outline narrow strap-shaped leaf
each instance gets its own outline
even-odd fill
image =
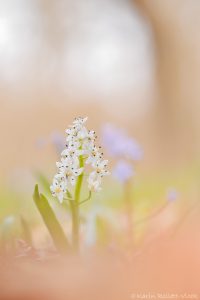
[[[0,223],[0,252],[5,253],[9,252],[9,251],[13,252],[15,248],[16,227],[16,220],[14,216],[7,216],[3,221],[1,225]]]
[[[68,198],[72,199],[72,194],[68,191],[70,190],[67,190],[67,194]]]
[[[20,220],[23,233],[23,237],[26,242],[29,246],[32,246],[32,233],[29,225],[26,219],[22,216],[20,216]]]
[[[62,253],[68,251],[70,247],[69,243],[62,228],[57,219],[54,213],[45,196],[41,194],[39,194],[38,185],[36,185],[35,188],[33,196],[34,201],[39,211],[48,230],[50,234],[57,249]]]
[[[102,217],[97,215],[96,218],[96,228],[97,242],[98,246],[104,246],[108,244],[110,236],[110,230],[109,225],[107,221],[107,220]]]
[[[39,171],[35,171],[34,173],[36,178],[42,186],[46,194],[47,193],[49,196],[50,194],[50,183],[48,179],[44,174]]]

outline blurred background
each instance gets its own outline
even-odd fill
[[[1,106],[0,115],[1,153],[0,157],[1,171],[1,179],[6,179],[20,170],[24,171],[34,167],[46,167],[53,162],[48,155],[50,150],[37,151],[37,140],[48,136],[54,131],[62,132],[76,115],[87,115],[91,126],[98,130],[104,122],[110,122],[125,128],[138,139],[145,149],[145,168],[154,168],[159,165],[173,166],[198,160],[199,153],[200,87],[199,83],[200,67],[200,41],[197,29],[200,21],[200,3],[196,0],[150,0],[131,1],[125,0],[87,0],[83,1],[73,0],[48,1],[44,0],[9,0],[0,2],[0,95]]]

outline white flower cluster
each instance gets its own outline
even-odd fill
[[[67,136],[66,139],[66,147],[61,153],[61,161],[56,163],[58,169],[58,173],[54,177],[52,185],[50,187],[53,196],[58,198],[61,203],[65,197],[67,190],[75,186],[78,176],[85,172],[88,165],[93,169],[89,173],[87,180],[88,184],[89,191],[99,191],[102,177],[109,174],[106,168],[108,161],[103,159],[103,153],[99,150],[102,148],[95,145],[96,136],[95,132],[87,129],[84,125],[88,118],[82,118],[80,117],[75,119],[73,123],[66,131]]]

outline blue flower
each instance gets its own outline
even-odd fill
[[[143,156],[143,151],[140,146],[135,139],[131,138],[121,129],[119,129],[109,124],[107,124],[103,127],[102,132],[102,142],[104,146],[107,150],[110,155],[117,158],[130,159],[134,161],[141,160]]]
[[[126,161],[120,160],[116,165],[114,169],[113,170],[113,174],[120,182],[124,183],[128,181],[135,173],[132,166],[128,163]]]
[[[176,201],[179,196],[179,192],[174,188],[169,188],[167,192],[167,199],[169,202],[173,202]]]

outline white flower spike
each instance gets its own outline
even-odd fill
[[[100,147],[95,146],[96,135],[95,131],[86,129],[85,125],[87,118],[82,118],[80,117],[75,119],[72,125],[68,127],[65,131],[67,135],[66,140],[66,147],[61,153],[61,158],[60,162],[57,162],[56,165],[58,169],[58,173],[54,176],[53,183],[50,188],[53,196],[58,198],[61,203],[65,198],[68,191],[75,186],[78,177],[83,174],[87,171],[88,176],[87,181],[89,190],[92,192],[97,192],[101,190],[102,177],[110,174],[106,169],[108,161],[103,159],[103,154]]]
[[[59,174],[55,175],[54,180],[53,178],[53,183],[50,187],[50,189],[52,193],[53,196],[58,198],[59,202],[62,203],[64,198],[64,194],[66,193],[67,189],[67,181],[64,180],[60,181],[59,182],[58,177],[57,175]]]

